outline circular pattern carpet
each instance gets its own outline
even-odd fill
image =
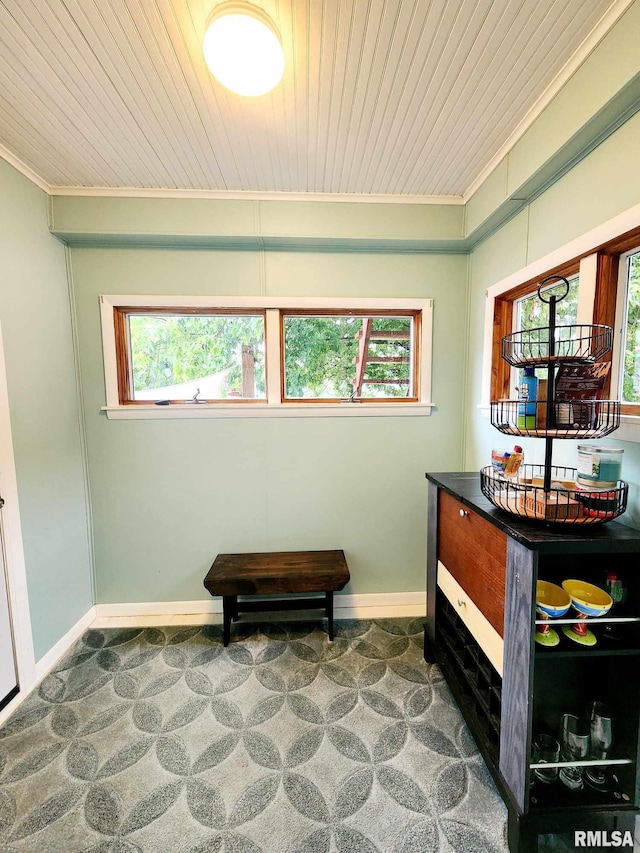
[[[219,627],[90,630],[0,730],[0,849],[5,852],[72,853],[85,850],[94,853],[355,853],[498,853],[505,850],[505,810],[439,670],[422,659],[422,620],[336,621],[336,639],[331,644],[319,623],[235,624],[230,647],[223,649]]]

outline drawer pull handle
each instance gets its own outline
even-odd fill
[[[459,598],[458,597],[457,602],[458,606],[461,607],[466,605],[466,602],[463,600]]]
[[[468,516],[469,512],[463,509],[460,509],[459,512],[460,517],[464,517]]]

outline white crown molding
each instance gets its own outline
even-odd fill
[[[462,203],[466,204],[484,182],[532,125],[562,88],[579,68],[633,2],[635,0],[615,0],[568,61],[559,72],[490,161],[473,181],[462,196]]]
[[[0,156],[24,176],[51,196],[123,198],[240,200],[249,201],[293,201],[390,204],[433,205],[464,205],[463,196],[441,195],[401,195],[294,192],[255,192],[216,190],[169,188],[60,186],[49,184],[10,150],[0,144]]]
[[[248,201],[284,201],[360,203],[425,205],[429,204],[450,205],[460,205],[464,204],[462,196],[414,195],[376,195],[336,193],[276,192],[250,192],[188,189],[140,188],[112,187],[84,187],[50,186],[47,191],[53,196],[105,197],[126,198],[181,199],[243,200]]]
[[[4,146],[0,144],[0,157],[24,176],[41,189],[48,193],[51,193],[51,187],[34,171],[8,149]]]

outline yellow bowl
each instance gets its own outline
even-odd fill
[[[600,588],[592,584],[576,579],[568,579],[562,582],[562,587],[569,595],[574,606],[582,613],[588,616],[603,616],[609,611],[613,604],[613,600],[609,594]]]
[[[539,609],[552,618],[558,618],[564,615],[569,609],[571,605],[571,600],[568,592],[557,585],[546,581],[537,581],[536,602]]]

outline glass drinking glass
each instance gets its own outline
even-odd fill
[[[556,739],[546,734],[538,734],[533,738],[532,745],[532,757],[533,763],[553,763],[559,761],[560,751],[560,745]],[[558,777],[558,767],[552,767],[550,768],[535,768],[534,773],[536,778],[546,784],[551,784],[555,782]]]
[[[583,720],[571,714],[564,714],[561,720],[560,733],[561,753],[563,761],[581,761],[586,760],[589,754],[590,738],[589,727]],[[582,767],[570,766],[560,768],[559,776],[562,782],[571,790],[582,790],[584,786]]]
[[[593,701],[587,707],[587,716],[590,726],[590,748],[589,757],[596,760],[606,760],[609,756],[613,741],[612,732],[612,722],[608,707],[603,702]],[[586,768],[585,779],[589,785],[601,791],[606,791],[608,787],[606,779],[606,768],[601,766]]]

